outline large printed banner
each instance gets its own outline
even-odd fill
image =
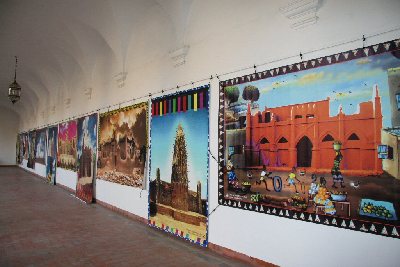
[[[58,138],[57,161],[57,166],[64,169],[68,169],[76,172],[76,158],[77,128],[77,124],[76,120],[72,120],[68,122],[60,123],[58,129]]]
[[[29,137],[28,133],[23,133],[21,134],[22,138],[22,153],[23,159],[28,160],[29,150]]]
[[[78,179],[76,189],[76,193],[77,197],[83,200],[88,203],[91,203],[93,200],[93,180],[95,176],[96,165],[97,143],[97,120],[98,114],[96,113],[78,119],[77,124],[77,163]]]
[[[57,155],[57,144],[58,128],[59,127],[55,126],[54,127],[50,127],[48,128],[47,137],[47,150],[46,171],[46,175],[47,179],[50,184],[56,184],[56,177]]]
[[[45,165],[46,149],[46,139],[47,141],[46,133],[47,129],[45,127],[44,129],[36,130],[36,148],[35,152],[36,162],[41,164]]]
[[[36,152],[35,154],[36,144],[35,146],[36,138],[36,132],[35,130],[28,132],[28,156],[27,167],[33,169],[35,168],[35,158]]]
[[[16,145],[16,162],[17,164],[21,164],[22,163],[23,153],[23,136],[22,134],[18,134],[17,136]]]
[[[151,142],[151,164],[149,198],[149,225],[156,227],[201,245],[207,247],[207,219],[208,209],[207,205],[208,193],[208,135],[209,131],[208,86],[204,86],[196,89],[176,94],[154,99],[152,101]]]
[[[219,204],[289,218],[398,238],[400,227],[400,203],[399,199],[400,187],[399,161],[400,111],[400,39],[380,44],[306,61],[220,82],[219,143]]]
[[[148,104],[146,102],[100,114],[99,129],[99,145],[97,173],[97,178],[103,180],[128,186],[143,188],[145,175],[145,168],[147,149],[147,116]]]

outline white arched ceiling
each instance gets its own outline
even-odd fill
[[[314,46],[303,36],[318,37],[320,43],[332,44],[335,40],[346,41],[341,34],[344,30],[336,21],[338,16],[353,22],[348,35],[355,36],[351,31],[361,33],[370,27],[362,15],[355,16],[355,12],[370,12],[382,5],[388,16],[378,16],[375,29],[385,28],[398,11],[398,0],[379,1],[367,0],[348,4],[349,8],[342,10],[343,5],[334,1],[320,1],[318,26],[296,31],[290,28],[290,22],[278,9],[290,1],[240,0],[88,0],[1,0],[0,5],[0,83],[1,93],[0,106],[16,111],[28,127],[36,127],[33,122],[48,123],[78,114],[76,107],[81,111],[88,111],[141,95],[143,90],[154,92],[172,85],[224,71],[231,71],[243,66],[262,63],[267,59],[259,54],[269,55],[271,59],[296,45],[298,50]],[[19,57],[17,80],[22,86],[22,99],[13,106],[6,96],[6,90],[13,79],[14,55]],[[190,46],[186,66],[174,70],[169,53],[186,45]],[[126,79],[125,87],[117,82],[121,78]],[[89,88],[92,93],[91,99],[85,94]],[[272,47],[277,55],[270,55]],[[65,104],[68,98],[71,102],[70,106]],[[40,118],[43,112],[48,115]]]
[[[176,40],[175,41],[175,48],[180,48],[186,44],[186,35],[191,14],[191,11],[194,0],[174,0],[168,1],[160,0],[156,0],[156,1],[166,13],[173,26]]]
[[[91,0],[80,1],[46,0],[39,1],[17,0],[5,0],[0,2],[0,31],[2,38],[0,45],[2,60],[0,64],[0,86],[5,89],[12,81],[14,55],[19,56],[19,65],[17,73],[17,80],[22,86],[22,99],[13,106],[4,95],[0,101],[0,106],[12,109],[20,115],[23,120],[46,123],[46,119],[72,115],[74,110],[69,110],[65,103],[66,99],[70,99],[71,106],[85,103],[85,91],[90,87],[97,105],[107,104],[114,95],[113,90],[117,90],[117,76],[125,73],[129,78],[130,73],[137,73],[139,68],[167,55],[169,51],[185,43],[187,24],[193,0],[183,1],[129,0],[121,1]],[[88,102],[87,107],[94,106]]]

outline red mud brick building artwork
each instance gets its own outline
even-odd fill
[[[360,103],[358,114],[346,115],[340,107],[336,116],[330,116],[330,99],[272,108],[265,107],[264,111],[252,115],[249,104],[246,116],[246,143],[244,148],[245,156],[245,166],[250,167],[266,165],[270,170],[290,170],[292,166],[301,167],[316,172],[330,172],[334,159],[335,153],[332,146],[334,139],[342,142],[341,150],[343,157],[341,164],[341,169],[344,174],[351,175],[377,175],[382,173],[382,160],[377,158],[377,148],[381,141],[382,118],[381,103],[378,87],[376,86],[374,100]]]

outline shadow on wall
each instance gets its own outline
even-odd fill
[[[0,107],[0,125],[1,129],[0,134],[0,165],[16,165],[16,144],[18,128],[20,119],[18,114],[5,107]]]

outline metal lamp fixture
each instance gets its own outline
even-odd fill
[[[13,104],[19,100],[21,95],[21,87],[16,81],[16,76],[17,62],[17,58],[15,55],[15,69],[14,82],[9,85],[8,96],[11,101]]]

